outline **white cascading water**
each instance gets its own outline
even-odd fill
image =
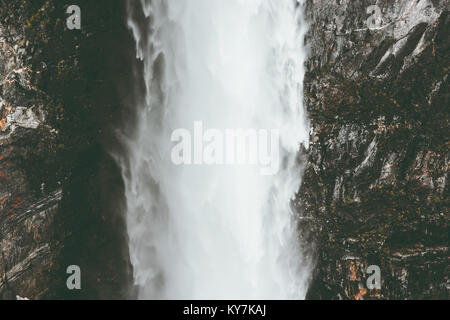
[[[138,116],[132,134],[122,135],[126,151],[119,159],[125,183],[130,257],[134,270],[134,278],[141,299],[301,299],[305,298],[310,269],[303,256],[291,200],[300,187],[301,171],[297,159],[300,144],[308,145],[308,126],[303,107],[303,81],[306,52],[302,42],[307,28],[302,19],[301,5],[292,0],[128,0],[128,23],[136,42],[137,58],[142,61],[146,95],[136,107]],[[175,165],[171,160],[172,143],[171,134],[178,128],[192,129],[195,121],[202,121],[204,126],[221,130],[232,128],[278,129],[280,133],[280,167],[276,175],[261,175],[256,166],[228,165]]]

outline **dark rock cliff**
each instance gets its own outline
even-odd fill
[[[439,0],[401,1],[384,0],[376,1],[327,0],[323,1],[307,1],[307,11],[311,26],[308,38],[311,51],[305,83],[305,93],[311,125],[311,142],[299,204],[304,216],[311,218],[307,228],[314,230],[309,236],[315,243],[316,268],[308,297],[314,299],[427,299],[449,298],[449,193],[448,184],[449,138],[449,29],[448,2]],[[381,268],[381,290],[368,290],[366,284],[366,268],[375,264]],[[375,25],[369,18],[374,14],[366,8],[376,3],[381,13],[379,23]]]
[[[0,5],[0,256],[0,298],[11,299],[17,295],[34,299],[65,298],[128,298],[129,266],[123,218],[120,214],[120,199],[123,193],[120,173],[109,153],[115,146],[112,130],[125,119],[120,99],[130,76],[132,56],[117,45],[118,41],[126,48],[132,48],[124,19],[124,3],[120,1],[71,1],[57,0],[9,1],[1,0]],[[82,291],[68,291],[66,285],[66,268],[70,265],[79,265],[82,272]],[[68,30],[66,23],[68,5],[79,5],[82,9],[82,30]]]

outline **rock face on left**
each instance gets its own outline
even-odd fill
[[[62,197],[61,187],[55,186],[48,188],[44,181],[38,188],[33,189],[29,174],[37,155],[48,153],[52,137],[56,132],[47,122],[47,113],[44,107],[46,102],[39,90],[32,85],[31,79],[35,71],[31,69],[29,57],[26,52],[29,44],[22,29],[7,23],[15,20],[13,15],[5,16],[8,12],[2,12],[3,22],[0,26],[0,221],[0,247],[1,253],[0,268],[2,275],[0,283],[0,292],[3,299],[13,299],[18,295],[36,298],[44,298],[51,294],[49,290],[48,275],[54,271],[57,257],[61,250],[61,244],[55,241],[54,218]],[[23,288],[19,293],[16,288]]]
[[[82,0],[46,0],[20,1],[0,1],[0,275],[0,299],[14,299],[18,296],[33,299],[74,299],[123,298],[128,296],[129,264],[120,199],[123,193],[120,173],[110,155],[116,143],[111,132],[123,118],[119,94],[122,84],[114,82],[117,78],[126,83],[129,76],[128,53],[115,46],[119,43],[127,48],[128,31],[123,16],[124,2],[103,0],[96,1]],[[79,265],[82,273],[82,290],[74,292],[66,289],[66,268],[70,265]],[[76,4],[82,8],[82,30],[68,30],[65,22],[67,6]]]

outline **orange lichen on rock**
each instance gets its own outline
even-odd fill
[[[350,273],[349,277],[351,281],[356,281],[357,279],[357,267],[355,263],[351,262],[350,263],[349,267],[350,269]]]
[[[0,120],[0,131],[3,130],[3,129],[6,125],[6,118],[4,118]]]
[[[360,288],[358,293],[355,295],[354,299],[357,300],[363,300],[364,297],[367,293],[367,289],[361,288]]]
[[[0,198],[0,206],[4,205],[8,198],[6,195],[5,198],[4,196],[1,200]]]
[[[16,208],[20,205],[22,201],[21,197],[17,197],[15,201],[12,205],[12,207]]]

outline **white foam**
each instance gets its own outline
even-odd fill
[[[302,14],[291,0],[237,0],[141,1],[148,24],[135,20],[136,1],[131,0],[129,24],[136,41],[137,58],[144,61],[144,75],[147,92],[144,105],[137,105],[139,117],[132,135],[124,138],[128,151],[121,161],[126,189],[129,246],[135,281],[139,288],[139,297],[145,299],[304,299],[310,271],[302,255],[290,202],[300,185],[302,173],[295,158],[300,144],[308,145],[309,129],[303,106],[303,81],[306,52],[303,43],[306,26],[302,19]],[[177,128],[192,128],[194,121],[202,120],[210,129],[241,128],[276,129],[280,131],[281,167],[275,176],[260,176],[256,169],[239,166],[175,166],[171,160],[171,133]]]

